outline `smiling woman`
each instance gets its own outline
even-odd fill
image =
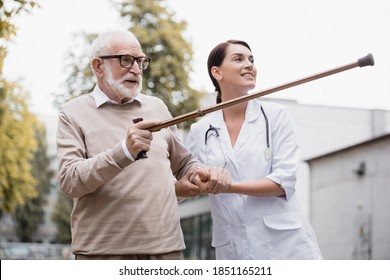
[[[213,225],[212,246],[216,248],[216,259],[321,259],[322,257],[316,238],[309,222],[300,209],[295,193],[296,174],[299,157],[293,122],[286,107],[270,102],[261,102],[255,99],[239,103],[212,113],[191,126],[187,139],[187,146],[198,159],[206,165],[217,166],[229,171],[233,181],[229,189],[225,192],[209,194]],[[230,40],[219,44],[211,51],[208,60],[209,75],[218,93],[217,102],[224,102],[248,95],[248,91],[255,87],[257,72],[252,51],[245,41]]]

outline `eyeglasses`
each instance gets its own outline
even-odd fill
[[[129,55],[108,55],[104,56],[99,56],[100,58],[105,59],[115,59],[115,58],[119,59],[120,65],[124,68],[131,68],[136,60],[138,64],[138,65],[141,70],[146,70],[148,67],[150,63],[151,59],[148,57],[136,57]]]

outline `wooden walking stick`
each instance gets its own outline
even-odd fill
[[[260,92],[250,94],[236,98],[214,105],[196,110],[161,122],[157,125],[145,128],[151,132],[156,132],[164,128],[186,121],[199,117],[201,117],[209,113],[228,107],[235,105],[242,102],[257,98],[279,91],[328,76],[351,69],[357,67],[373,66],[375,62],[372,54],[368,54],[368,55],[359,59],[355,62],[351,63],[338,67],[315,74],[293,81],[260,91]]]

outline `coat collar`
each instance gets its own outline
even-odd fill
[[[245,122],[249,123],[254,121],[258,119],[260,117],[261,113],[261,103],[257,100],[249,100],[245,115]],[[221,109],[212,114],[209,121],[210,125],[211,125],[216,128],[219,129],[225,125],[223,117],[223,113]]]

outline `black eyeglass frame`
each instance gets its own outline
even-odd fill
[[[99,58],[104,59],[115,59],[115,58],[119,59],[119,64],[120,62],[121,67],[126,68],[131,68],[134,64],[135,61],[137,61],[140,70],[145,70],[148,68],[151,61],[151,59],[150,58],[145,56],[137,57],[132,56],[132,55],[125,54],[123,55],[111,55],[99,56]],[[122,57],[131,57],[133,60],[129,66],[123,66],[122,61]],[[143,66],[145,62],[147,62],[147,66],[145,67],[141,67]]]

